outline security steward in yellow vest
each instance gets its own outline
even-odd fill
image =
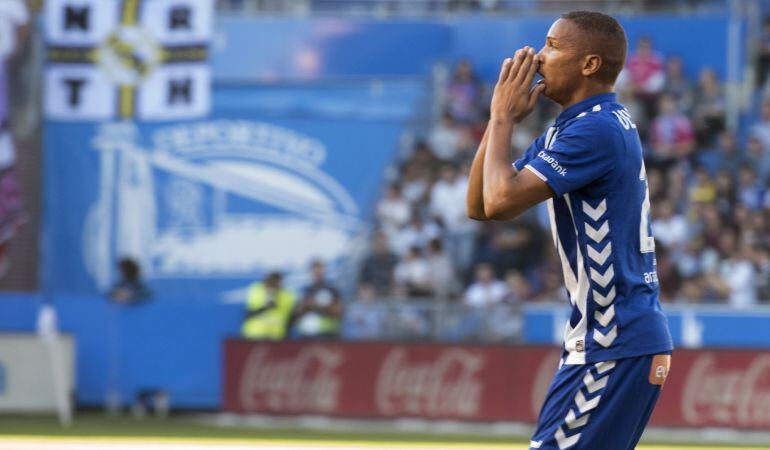
[[[257,282],[250,286],[246,306],[246,316],[242,328],[242,335],[246,339],[282,340],[286,335],[295,301],[295,295],[282,287],[282,274],[273,271],[261,283]]]

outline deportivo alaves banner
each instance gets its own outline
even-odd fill
[[[347,87],[342,91],[297,85],[276,96],[275,89],[255,86],[212,87],[207,55],[212,37],[212,0],[50,0],[46,2],[47,65],[45,103],[47,119],[45,135],[43,285],[51,293],[104,293],[117,280],[116,263],[122,256],[135,259],[156,298],[178,296],[215,301],[241,298],[244,287],[270,270],[284,270],[290,282],[301,283],[312,258],[328,260],[333,275],[349,279],[368,227],[369,206],[380,188],[384,169],[391,159],[407,116],[394,117],[392,108],[378,115],[377,100],[409,102],[409,95],[388,95],[387,88]]]

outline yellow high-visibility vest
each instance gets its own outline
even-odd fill
[[[261,339],[280,340],[284,338],[287,332],[288,322],[294,306],[295,298],[294,294],[284,289],[269,294],[263,283],[255,283],[250,286],[246,307],[247,311],[256,311],[264,309],[262,312],[245,320],[242,327],[242,336],[248,339]]]

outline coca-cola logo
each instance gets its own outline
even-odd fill
[[[240,404],[247,411],[296,412],[333,412],[339,404],[341,380],[337,370],[344,358],[341,351],[332,347],[319,345],[311,345],[300,349],[296,355],[281,358],[271,355],[269,347],[256,347],[250,353],[245,363],[240,382]]]
[[[445,350],[429,361],[418,362],[410,361],[407,350],[402,347],[396,347],[386,355],[377,378],[376,389],[376,405],[379,412],[385,415],[409,415],[455,417],[473,417],[479,415],[483,386],[478,374],[485,365],[484,356],[467,350],[454,348]]]
[[[720,425],[746,427],[760,426],[765,427],[770,426],[770,355],[761,355],[754,358],[748,365],[741,368],[719,368],[715,354],[707,353],[697,358],[687,377],[682,400],[682,415],[690,425]]]

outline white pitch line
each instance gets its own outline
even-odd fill
[[[279,444],[254,442],[247,444],[240,443],[236,444],[219,443],[215,444],[170,443],[136,442],[83,441],[71,440],[59,442],[27,440],[12,440],[0,439],[0,450],[257,450],[394,450],[446,450],[447,446],[415,445],[401,447],[390,444],[374,444],[360,445],[344,443]],[[487,450],[491,447],[475,447],[479,450],[483,449]],[[462,447],[466,450],[475,450],[471,447]]]

